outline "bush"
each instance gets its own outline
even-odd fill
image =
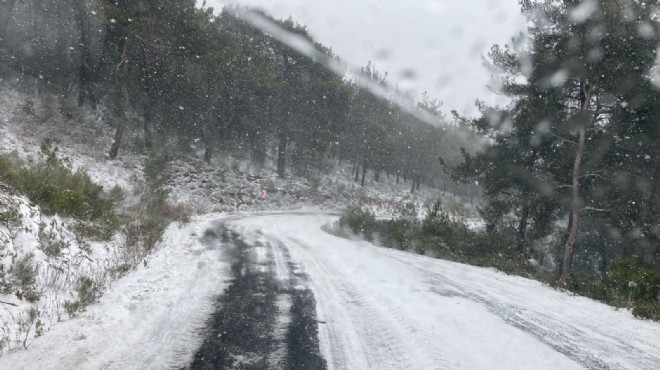
[[[585,296],[603,302],[611,302],[612,295],[610,290],[603,284],[601,279],[596,274],[582,270],[575,270],[570,272],[568,279],[564,282],[558,279],[551,284],[554,286],[560,286],[563,282],[563,287],[568,290],[579,295]]]
[[[57,149],[53,147],[51,140],[47,139],[42,142],[41,150],[45,160],[30,168],[26,168],[8,158],[0,157],[0,179],[22,192],[33,202],[39,205],[46,214],[57,214],[82,220],[98,222],[115,231],[119,228],[114,209],[117,202],[118,191],[114,191],[110,196],[104,193],[102,187],[92,182],[88,175],[80,171],[73,171],[67,160],[58,158]]]
[[[644,268],[639,265],[638,257],[633,256],[623,258],[615,262],[609,267],[603,280],[604,284],[613,290],[620,300],[650,302],[655,301],[658,294],[658,287],[660,287],[660,274],[650,269]]]
[[[77,301],[65,301],[64,306],[65,311],[70,317],[74,317],[80,312],[84,311],[87,306],[95,302],[99,294],[97,286],[91,278],[83,276],[78,279],[75,287],[75,291],[77,296]]]
[[[20,224],[21,220],[21,216],[17,208],[13,207],[9,207],[3,211],[0,211],[0,222],[4,223],[7,228],[11,230]]]
[[[96,285],[92,279],[84,276],[79,278],[76,285],[75,290],[78,296],[78,300],[82,306],[87,306],[95,302],[97,298],[98,294],[98,289]]]
[[[383,245],[391,248],[402,249],[410,249],[414,247],[416,238],[416,234],[419,228],[418,223],[412,220],[401,218],[399,219],[383,221],[381,237]]]
[[[170,179],[170,166],[172,158],[169,154],[152,152],[145,161],[144,166],[144,176],[148,189],[153,192],[162,192],[164,187]],[[167,196],[167,193],[163,194]]]
[[[41,293],[37,290],[36,283],[36,279],[38,271],[36,264],[33,261],[33,254],[29,253],[20,258],[13,266],[11,273],[11,281],[13,285],[17,287],[23,292],[23,295],[28,301],[33,302],[41,298]]]
[[[371,239],[377,229],[375,215],[368,211],[364,211],[359,207],[351,207],[343,212],[343,213],[339,220],[339,227],[346,227],[353,231],[354,233],[363,235],[366,239]]]
[[[0,210],[0,220],[6,227],[9,232],[11,238],[14,238],[17,234],[22,225],[22,217],[17,207],[10,204],[3,210]]]
[[[18,318],[17,323],[19,324],[18,337],[22,339],[22,344],[24,349],[28,348],[27,342],[29,338],[29,335],[33,326],[35,327],[35,337],[43,336],[43,324],[40,319],[40,313],[36,307],[29,307],[26,311],[21,313]]]
[[[121,227],[122,221],[115,213],[111,215],[107,215],[103,217],[96,222],[84,221],[79,221],[73,225],[73,229],[79,238],[79,242],[85,239],[99,240],[104,241],[110,240]]]
[[[644,319],[649,319],[653,320],[660,321],[660,304],[656,303],[646,302],[641,303],[636,303],[632,310],[633,316]]]
[[[19,165],[18,159],[14,156],[13,157],[7,156],[0,156],[0,180],[9,185],[15,188],[18,182],[18,178],[17,169]]]
[[[60,255],[61,250],[68,247],[68,245],[65,241],[58,239],[56,233],[51,231],[47,232],[40,228],[39,233],[39,240],[42,250],[47,256],[52,257],[56,257]]]
[[[64,304],[64,308],[65,312],[70,316],[68,317],[75,317],[82,309],[81,305],[79,301],[65,301]]]

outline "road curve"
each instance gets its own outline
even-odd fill
[[[488,269],[473,267],[373,246],[369,243],[338,238],[320,229],[337,218],[323,215],[278,214],[246,217],[227,221],[225,226],[250,250],[251,260],[265,269],[276,282],[295,290],[308,291],[316,311],[310,316],[317,326],[319,352],[324,360],[323,366],[332,369],[512,369],[655,369],[660,360],[660,324],[635,319],[630,314],[584,298],[572,296],[546,287],[537,282],[507,275]],[[299,320],[291,315],[290,298],[281,298],[280,313],[272,330],[279,330]],[[288,362],[270,362],[280,368],[319,368],[321,361],[310,367]],[[285,357],[291,346],[281,345],[280,358]]]

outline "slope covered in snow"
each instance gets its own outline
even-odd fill
[[[161,248],[133,273],[118,281],[100,301],[78,317],[56,325],[48,334],[34,341],[28,350],[14,353],[0,358],[0,368],[13,369],[148,369],[177,368],[188,363],[201,341],[199,331],[214,308],[213,300],[216,295],[223,291],[228,268],[219,245],[204,237],[204,232],[213,226],[209,218],[198,218],[186,226],[174,224],[169,227],[164,235]]]

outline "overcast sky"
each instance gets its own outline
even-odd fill
[[[401,89],[410,91],[417,96],[427,90],[429,95],[442,101],[446,112],[454,109],[463,114],[476,114],[474,107],[475,99],[483,100],[490,104],[501,104],[505,100],[486,89],[491,77],[482,62],[482,55],[486,54],[492,44],[509,42],[512,36],[523,30],[525,23],[516,0],[273,0],[207,0],[207,5],[221,10],[222,4],[233,3],[260,8],[276,18],[287,18],[291,16],[299,23],[306,25],[314,39],[331,48],[343,61],[356,66],[363,66],[371,59],[381,71],[388,71],[390,84],[398,84]]]

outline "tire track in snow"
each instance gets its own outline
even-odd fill
[[[389,316],[377,309],[379,305],[361,292],[352,284],[335,268],[323,262],[312,254],[304,244],[294,239],[288,239],[288,242],[309,257],[305,264],[309,268],[312,264],[320,274],[314,275],[325,277],[323,285],[332,288],[339,296],[339,301],[332,299],[334,303],[340,302],[347,303],[344,307],[344,313],[350,320],[352,328],[345,327],[330,333],[331,348],[338,349],[342,344],[341,337],[346,336],[346,330],[357,330],[357,339],[369,368],[380,369],[398,369],[415,368],[415,362],[411,356],[412,351],[424,356],[423,352],[413,351],[409,348],[404,348],[391,328],[396,328]],[[346,363],[345,358],[350,354],[354,354],[354,348],[348,349],[341,346],[342,350],[333,352],[333,355],[339,355],[339,361],[334,363],[337,368]],[[341,320],[346,319],[338,315],[334,315]],[[323,305],[328,302],[321,301],[318,305]]]
[[[418,359],[427,358],[428,360],[424,363],[435,364],[429,369],[437,369],[441,370],[451,368],[447,361],[441,355],[436,347],[430,346],[433,342],[433,337],[425,328],[414,322],[405,314],[392,301],[382,294],[377,292],[366,285],[362,285],[360,288],[362,295],[370,299],[361,299],[361,302],[378,312],[378,316],[383,320],[390,323],[389,327],[397,331],[399,339],[404,335],[408,337],[409,342],[403,344],[406,352],[411,358]],[[343,288],[350,296],[354,296],[358,295],[356,286],[347,284],[348,279],[343,279],[340,284]],[[303,242],[294,238],[288,240],[300,248],[309,251]],[[334,267],[326,266],[334,276],[341,276],[341,272]],[[396,342],[396,336],[392,335],[392,340]]]
[[[422,273],[429,276],[428,282],[432,291],[445,296],[447,291],[441,291],[434,287],[441,286],[450,287],[453,294],[483,305],[491,312],[501,318],[507,323],[524,331],[585,367],[589,369],[622,369],[626,367],[616,361],[605,361],[582,345],[581,340],[593,339],[591,334],[545,315],[527,310],[518,305],[508,302],[502,302],[482,290],[471,287],[469,291],[460,285],[441,274],[425,267],[413,258],[402,253],[399,260]],[[658,365],[658,358],[653,356],[648,353],[630,345],[617,338],[606,336],[609,341],[614,341],[613,346],[630,354],[638,360],[640,365],[639,369],[656,370]],[[608,346],[604,346],[604,353],[608,351]]]
[[[323,306],[319,303],[315,303],[317,318],[318,316],[317,324],[319,335],[319,339],[321,339],[325,332],[319,327],[318,323],[322,322],[324,323],[323,328],[330,328],[330,332],[335,333],[331,339],[336,345],[332,347],[331,353],[325,353],[324,358],[326,359],[327,365],[330,369],[345,369],[352,368],[348,366],[349,364],[348,359],[342,349],[345,348],[341,329],[336,327],[334,322],[330,321],[320,321],[327,317],[321,307]],[[282,260],[288,261],[291,271],[301,270],[299,265],[292,266],[291,255],[288,248],[282,242],[277,242],[272,247],[280,253],[276,253],[278,261],[277,264],[283,264]],[[308,289],[315,297],[318,296],[317,292],[307,281]],[[324,348],[320,348],[321,352],[323,352]],[[299,275],[304,273],[299,271]]]

